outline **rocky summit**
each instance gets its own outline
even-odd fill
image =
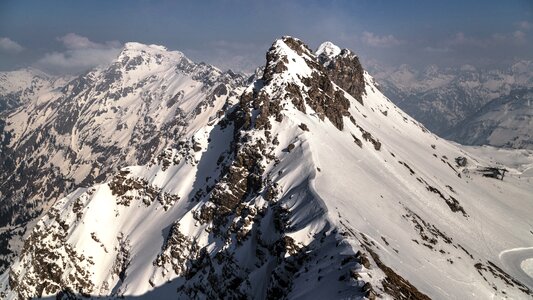
[[[7,247],[12,253],[0,278],[0,296],[7,299],[25,299],[39,297],[77,298],[214,299],[445,299],[532,298],[533,283],[521,261],[533,255],[531,226],[533,182],[526,166],[533,161],[524,158],[520,164],[495,166],[492,150],[476,151],[447,141],[433,134],[386,98],[353,52],[325,42],[316,53],[298,39],[287,36],[275,41],[266,53],[266,65],[250,79],[188,60],[183,54],[160,47],[130,43],[109,68],[93,70],[73,80],[57,92],[60,97],[34,100],[35,105],[23,105],[4,117],[3,147],[14,156],[6,158],[1,167],[18,177],[2,195],[2,203],[11,203],[8,222],[2,225],[21,238],[19,248]],[[26,126],[21,124],[22,115],[36,121]],[[24,193],[35,198],[32,202],[22,201]]]

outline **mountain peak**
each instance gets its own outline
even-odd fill
[[[304,53],[308,55],[312,56],[312,52],[311,50],[304,42],[297,38],[290,36],[283,36],[280,41],[281,41],[291,49],[300,55]]]
[[[166,47],[152,44],[149,45],[136,42],[127,42],[115,59],[107,66],[102,67],[115,74],[119,70],[146,73],[146,74],[174,68],[177,65],[183,64],[188,65],[192,63],[182,52],[174,50],[168,50]]]
[[[309,77],[312,72],[313,65],[317,65],[316,58],[308,46],[298,39],[290,36],[285,36],[280,39],[275,40],[266,55],[266,65],[263,77],[265,81],[269,82],[275,78],[279,77],[284,81],[300,81],[300,77]]]
[[[315,56],[311,49],[303,42],[299,39],[294,37],[288,36],[283,36],[283,37],[274,41],[272,45],[267,54],[267,64],[268,62],[268,53],[274,52],[278,53],[282,56],[289,58],[296,58],[292,56],[297,56],[302,58],[307,62],[311,61],[312,62],[316,60]]]
[[[340,54],[341,53],[341,49],[336,45],[329,41],[326,41],[321,44],[318,48],[315,54],[318,56],[323,55],[328,56],[326,57],[332,58]]]
[[[129,42],[125,43],[123,49],[119,55],[117,60],[123,62],[128,61],[131,59],[135,59],[138,61],[149,61],[155,58],[159,65],[162,60],[166,60],[175,62],[179,61],[186,56],[182,52],[174,50],[168,50],[166,47],[152,44],[148,45],[136,42]]]
[[[299,39],[284,37],[274,42],[268,53],[264,76],[244,86],[234,73],[222,73],[207,65],[169,59],[172,52],[140,44],[128,45],[128,52],[105,72],[95,71],[69,85],[67,93],[7,116],[5,128],[0,157],[2,192],[0,196],[0,226],[10,231],[1,235],[9,242],[0,243],[0,254],[10,254],[8,267],[0,261],[0,292],[2,299],[56,298],[272,299],[390,298],[399,299],[464,298],[531,298],[532,292],[519,264],[530,249],[517,247],[530,245],[530,220],[533,204],[525,200],[533,191],[526,169],[532,160],[521,155],[524,173],[510,165],[504,180],[501,167],[486,158],[497,151],[484,148],[485,156],[469,155],[469,151],[432,134],[393,104],[380,92],[371,76],[363,70],[357,56],[345,49],[333,57],[315,55]],[[53,199],[69,191],[74,191],[64,198]],[[497,218],[517,222],[491,222]],[[19,253],[6,252],[16,245]],[[40,220],[33,218],[46,208]]]
[[[271,106],[282,106],[290,102],[298,110],[307,114],[310,107],[311,113],[317,115],[321,120],[329,119],[334,126],[340,130],[344,128],[343,117],[350,115],[347,111],[350,106],[350,100],[343,91],[344,80],[359,82],[359,76],[363,76],[362,69],[353,69],[351,73],[345,72],[345,64],[339,65],[333,64],[331,68],[325,68],[308,46],[298,39],[286,36],[275,41],[267,53],[267,61],[262,81],[255,85],[253,93],[242,99],[258,103],[262,101],[261,93],[264,92],[266,99],[270,99],[269,111],[265,110],[264,116],[273,115],[278,115],[277,109],[270,111]],[[360,94],[353,97],[360,102]]]

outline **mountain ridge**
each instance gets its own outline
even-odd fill
[[[467,143],[474,138],[457,134],[453,135],[450,131],[455,127],[460,128],[459,122],[465,123],[471,118],[475,118],[475,114],[487,108],[483,107],[495,99],[506,97],[510,100],[513,94],[519,93],[524,89],[531,89],[533,85],[531,78],[533,71],[533,65],[531,61],[518,61],[509,67],[502,69],[490,69],[478,68],[468,65],[455,68],[440,68],[436,66],[429,66],[422,70],[418,70],[406,65],[402,65],[396,68],[385,67],[379,64],[373,63],[368,64],[372,73],[380,83],[383,92],[405,111],[427,126],[430,130],[444,137],[455,137],[456,142]],[[527,130],[526,126],[516,130]],[[490,131],[485,138],[489,141]],[[505,144],[498,142],[492,146]],[[513,145],[512,141],[508,139],[509,145]],[[459,136],[464,136],[460,140]]]
[[[533,149],[533,138],[530,132],[533,127],[533,107],[531,103],[533,99],[533,88],[525,88],[521,89],[515,89],[506,96],[495,98],[481,108],[468,119],[461,122],[447,132],[446,138],[461,142],[468,145],[491,145],[499,147],[522,149]]]
[[[2,116],[2,151],[1,158],[3,187],[0,202],[4,205],[0,211],[1,226],[8,228],[6,233],[11,236],[24,234],[19,225],[32,220],[57,197],[61,197],[76,187],[89,185],[103,180],[117,167],[132,164],[148,162],[153,154],[173,143],[173,137],[179,134],[184,122],[196,115],[218,109],[212,106],[214,98],[223,97],[244,79],[241,75],[230,72],[224,72],[205,64],[195,64],[179,52],[169,52],[163,47],[132,43],[126,45],[115,61],[107,66],[93,69],[49,91],[31,93],[29,99],[21,106],[14,107]],[[2,252],[16,250],[19,246],[2,244]]]
[[[373,79],[361,66],[356,56],[349,51],[326,59],[318,57],[300,40],[287,36],[275,41],[267,53],[264,73],[247,86],[214,98],[215,109],[192,118],[175,144],[156,155],[146,164],[126,167],[112,174],[108,181],[88,188],[80,188],[57,202],[30,233],[15,264],[0,277],[2,294],[8,298],[55,295],[147,298],[154,297],[221,298],[360,298],[389,297],[398,299],[464,297],[486,298],[492,296],[525,298],[531,296],[531,283],[516,268],[515,259],[501,260],[498,254],[530,246],[528,217],[533,208],[527,197],[533,190],[529,177],[522,169],[509,168],[504,181],[488,177],[477,171],[491,162],[434,135],[382,95]],[[511,221],[494,224],[493,218]]]

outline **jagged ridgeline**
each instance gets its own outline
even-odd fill
[[[530,239],[526,220],[533,204],[523,203],[523,196],[532,192],[531,184],[511,171],[506,181],[496,180],[475,172],[486,162],[429,132],[384,97],[355,54],[326,42],[314,53],[301,41],[292,37],[282,37],[268,50],[263,75],[254,77],[244,86],[219,85],[208,107],[190,115],[170,146],[155,153],[147,163],[115,171],[105,183],[77,190],[56,202],[31,231],[14,263],[0,279],[2,296],[10,299],[52,296],[79,298],[94,296],[157,299],[331,299],[388,297],[397,299],[462,298],[485,298],[490,296],[524,298],[531,297],[530,283],[506,264],[515,260],[500,260],[498,253],[508,251],[509,245],[525,245]],[[522,204],[521,210],[497,210],[502,203],[499,191],[505,194],[507,205]],[[500,225],[485,221],[495,217],[524,221]],[[203,96],[183,103],[190,111],[201,103]],[[489,231],[493,238],[480,240]]]

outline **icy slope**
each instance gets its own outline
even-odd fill
[[[518,265],[529,253],[515,250],[533,247],[530,218],[533,211],[531,175],[518,168],[510,168],[503,181],[482,176],[478,168],[493,165],[485,157],[472,154],[434,135],[400,110],[379,92],[370,76],[363,71],[356,56],[347,50],[320,59],[296,38],[285,37],[276,41],[268,52],[263,77],[255,81],[238,96],[228,98],[223,112],[211,118],[195,117],[199,129],[184,134],[175,149],[167,149],[146,165],[124,168],[107,183],[80,189],[56,203],[30,234],[16,263],[1,279],[6,298],[23,298],[58,294],[115,296],[122,295],[133,298],[264,298],[317,299],[390,297],[400,299],[446,299],[529,298],[533,287]],[[353,74],[353,80],[347,82],[345,74]]]

